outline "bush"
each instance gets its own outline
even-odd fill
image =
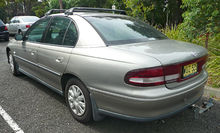
[[[208,50],[209,52],[209,56],[207,64],[207,70],[209,74],[208,85],[212,87],[219,88],[220,88],[220,33],[214,35],[210,35],[209,40]],[[184,31],[183,32],[181,26],[174,26],[170,28],[169,27],[165,27],[167,28],[160,30],[165,34],[171,39],[183,41],[189,42],[203,46],[205,45],[205,36],[199,36],[192,39],[187,38]]]

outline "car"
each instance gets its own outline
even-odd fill
[[[10,21],[9,24],[6,24],[8,28],[9,33],[12,34],[22,34],[26,32],[28,28],[30,28],[31,25],[38,20],[39,20],[39,18],[35,16],[17,16],[13,17]]]
[[[0,20],[0,39],[4,39],[5,41],[9,41],[9,35],[8,28],[7,27],[1,19]]]
[[[208,76],[206,69],[207,51],[206,49],[198,45],[172,40],[167,37],[163,34],[149,25],[141,21],[125,15],[125,11],[99,8],[73,7],[64,13],[48,14],[39,20],[23,35],[16,35],[14,40],[9,43],[6,49],[7,56],[11,71],[15,75],[24,74],[36,80],[45,85],[49,88],[64,96],[68,108],[75,119],[80,122],[87,122],[93,119],[96,121],[102,120],[105,116],[111,116],[123,119],[138,121],[148,121],[160,119],[167,117],[185,109],[195,103],[202,97],[204,89]]]

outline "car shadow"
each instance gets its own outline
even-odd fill
[[[44,85],[33,79],[23,74],[22,74],[18,76],[19,78],[20,79],[26,82],[28,82],[32,85],[34,86],[41,91],[42,91],[48,95],[54,98],[58,101],[63,104],[65,104],[65,100],[63,96],[57,93]]]
[[[215,106],[209,111],[202,114],[196,117],[194,111],[191,109],[187,109],[179,113],[168,118],[166,118],[162,120],[158,120],[147,122],[137,122],[118,119],[110,117],[107,117],[103,120],[99,122],[92,122],[87,125],[92,129],[98,131],[96,132],[111,133],[116,133],[114,132],[121,133],[148,133],[146,132],[153,133],[184,133],[188,132],[191,133],[211,132],[215,133],[219,133],[220,129],[220,112],[218,111],[220,108],[220,102],[215,102]],[[206,98],[202,98],[199,102],[199,104],[203,103],[201,102],[208,99]]]

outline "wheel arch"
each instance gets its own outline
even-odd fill
[[[65,97],[65,88],[67,83],[69,79],[74,78],[80,80],[86,87],[87,88],[86,84],[84,84],[86,83],[82,81],[80,77],[79,79],[79,76],[75,76],[77,75],[70,73],[66,73],[62,75],[61,79],[61,83],[62,91]]]

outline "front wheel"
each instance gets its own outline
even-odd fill
[[[9,54],[9,59],[10,69],[13,75],[18,76],[19,75],[18,66],[14,59],[13,55],[10,53]]]
[[[78,121],[84,123],[89,122],[92,118],[92,111],[91,102],[89,94],[89,92],[84,84],[79,80],[75,78],[71,78],[67,83],[65,90],[65,99],[68,107],[73,117]]]

